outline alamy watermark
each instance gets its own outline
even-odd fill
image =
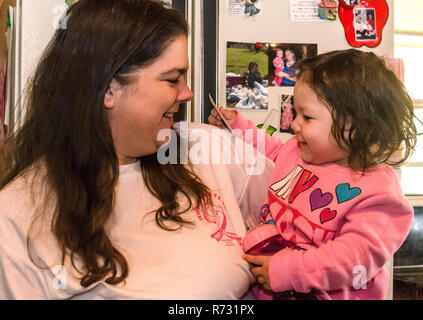
[[[218,128],[209,130],[199,128],[188,130],[188,123],[182,121],[179,125],[179,134],[181,143],[177,144],[177,132],[173,129],[164,129],[160,131],[157,137],[157,141],[165,143],[159,149],[157,153],[157,158],[160,164],[184,164],[191,163],[195,165],[204,164],[211,164],[215,165],[224,164],[234,164],[241,165],[245,168],[247,175],[259,175],[264,173],[265,167],[265,156],[259,152],[264,152],[265,148],[265,132],[261,130],[247,129],[242,131],[235,129],[233,135],[227,132]],[[235,135],[243,135],[245,142],[240,139]],[[258,151],[253,151],[253,147],[248,144],[253,144]]]
[[[353,268],[353,274],[356,275],[353,279],[353,281],[352,285],[355,290],[366,289],[367,289],[367,270],[365,266],[361,265],[358,265]]]
[[[53,280],[53,287],[57,290],[66,290],[67,288],[67,273],[66,268],[62,265],[55,265],[51,270],[55,276]]]

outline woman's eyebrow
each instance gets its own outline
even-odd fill
[[[160,74],[163,77],[170,76],[168,75],[173,75],[175,73],[181,74],[185,74],[187,73],[187,69],[185,68],[173,68],[171,69],[166,71]]]

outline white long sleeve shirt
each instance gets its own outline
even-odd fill
[[[20,177],[0,191],[0,299],[235,299],[242,298],[253,280],[248,265],[242,258],[241,240],[246,231],[244,217],[252,213],[258,213],[266,197],[266,187],[269,182],[274,164],[257,153],[253,149],[233,138],[221,142],[209,143],[208,157],[201,157],[202,163],[193,164],[194,170],[211,191],[216,214],[193,209],[183,215],[185,219],[195,222],[195,226],[183,226],[179,231],[165,231],[156,224],[154,214],[147,214],[159,207],[159,201],[150,194],[144,183],[138,162],[120,167],[119,180],[114,211],[107,225],[108,235],[115,246],[126,257],[129,267],[129,274],[125,283],[114,286],[101,281],[86,288],[80,285],[81,276],[71,265],[68,258],[61,267],[61,252],[50,230],[51,218],[48,214],[37,220],[32,229],[31,248],[32,256],[37,264],[48,268],[39,268],[28,257],[27,235],[41,197],[36,194],[31,197],[31,186],[32,176]],[[190,124],[189,135],[194,132],[211,142],[216,128],[201,124]],[[229,164],[211,160],[216,154],[216,149],[229,150],[233,157]],[[251,167],[246,158],[262,161],[259,175],[249,175]],[[207,144],[190,141],[189,148],[194,160],[199,149],[207,150]],[[244,152],[241,163],[234,158]]]

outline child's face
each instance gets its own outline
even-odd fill
[[[280,57],[281,59],[283,56],[283,51],[281,50],[277,50],[276,52],[276,56]]]
[[[314,91],[304,82],[300,80],[296,82],[294,90],[294,105],[297,115],[291,126],[296,136],[301,152],[302,159],[307,163],[316,164],[321,164],[333,162],[344,166],[348,166],[348,152],[340,148],[333,136],[331,130],[333,121],[328,107],[320,101]]]

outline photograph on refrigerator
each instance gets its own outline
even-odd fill
[[[333,0],[321,0],[318,4],[318,15],[320,19],[324,20],[335,21],[337,18],[337,11],[338,5],[337,1]]]
[[[229,15],[236,16],[244,16],[249,17],[253,16],[260,15],[262,11],[262,4],[263,0],[228,0],[228,9]]]
[[[321,20],[330,21],[336,21],[338,14],[338,1],[334,0],[290,0],[290,15],[291,21],[323,21]]]
[[[268,109],[268,53],[268,44],[257,43],[227,42],[227,49],[226,82],[226,93],[227,107],[231,108],[250,109]]]
[[[375,18],[375,9],[362,9],[354,8],[354,23],[356,39],[358,41],[375,40],[377,39],[376,35]]]
[[[5,102],[6,96],[5,96],[6,74],[6,66],[5,66],[1,68],[0,73],[0,149],[2,148],[5,141],[6,135],[5,115],[6,113]]]
[[[65,1],[68,6],[70,6],[78,1],[79,0],[67,0]]]
[[[298,62],[305,58],[313,56],[317,54],[317,44],[304,44],[282,43],[271,43],[269,46],[269,63],[268,67],[269,81],[269,86],[275,86],[279,87],[286,86],[294,86],[296,81],[295,75]]]
[[[291,94],[282,94],[281,97],[281,115],[280,128],[280,132],[285,132],[289,133],[294,134],[294,133],[291,127],[291,124],[295,117],[294,100],[294,96]]]

